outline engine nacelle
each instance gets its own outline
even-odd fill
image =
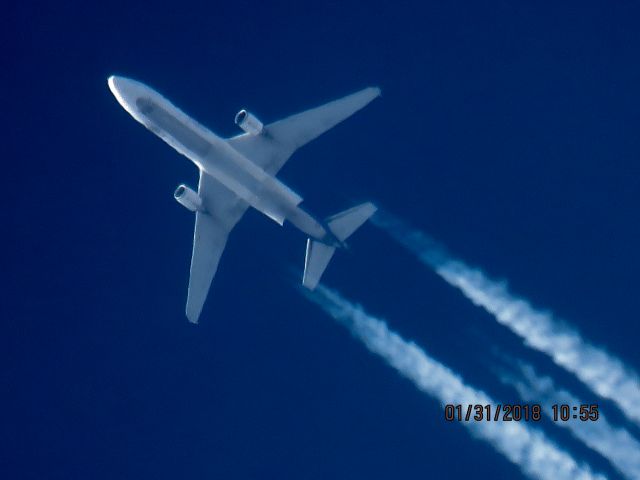
[[[245,109],[239,111],[235,117],[235,123],[243,130],[247,133],[251,135],[258,135],[262,132],[264,127],[262,122],[256,117]]]
[[[183,206],[193,212],[199,211],[203,211],[203,205],[202,200],[196,192],[187,186],[181,183],[176,189],[174,193],[174,198]]]

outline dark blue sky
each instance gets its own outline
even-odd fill
[[[640,65],[640,7],[634,2],[318,2],[233,2],[171,3],[151,8],[146,2],[75,2],[13,5],[2,18],[2,116],[4,161],[2,347],[0,475],[4,478],[307,478],[515,478],[520,472],[485,444],[472,439],[461,426],[444,423],[437,401],[424,396],[296,292],[290,269],[303,267],[305,238],[251,210],[231,236],[198,327],[183,317],[194,219],[171,198],[177,183],[197,184],[197,173],[192,165],[132,120],[117,103],[105,84],[109,74],[127,75],[149,84],[214,131],[225,136],[237,133],[232,118],[244,106],[268,122],[370,85],[381,85],[383,96],[353,118],[297,152],[280,175],[318,216],[328,215],[368,198],[435,236],[460,257],[509,282],[513,290],[568,319],[590,339],[640,369],[637,279],[639,252]],[[364,306],[495,398],[517,399],[488,372],[491,345],[530,360],[589,400],[599,400],[468,302],[377,229],[368,226],[353,238],[351,252],[337,254],[324,280]],[[615,478],[606,462],[548,424],[549,434],[577,456]]]

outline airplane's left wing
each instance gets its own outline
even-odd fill
[[[248,204],[209,175],[201,170],[198,191],[203,202],[204,210],[196,212],[196,218],[186,312],[187,318],[193,323],[197,323],[214,276],[217,270],[219,261],[226,244],[229,233],[237,223],[248,208]]]
[[[380,89],[376,87],[370,87],[347,96],[320,106],[288,117],[265,126],[263,132],[257,135],[246,133],[226,140],[233,148],[258,165],[271,175],[275,175],[286,162],[296,149],[307,143],[346,119],[365,106],[380,95]]]

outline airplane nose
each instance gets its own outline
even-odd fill
[[[108,79],[108,86],[115,96],[116,92],[117,92],[121,95],[129,90],[134,90],[136,85],[137,83],[139,83],[125,77],[115,75],[111,75]]]
[[[111,92],[125,109],[129,111],[135,104],[135,100],[142,95],[144,88],[139,82],[120,76],[112,75],[108,77],[108,85]]]
[[[107,81],[109,89],[113,92],[115,88],[115,85],[116,77],[112,75],[108,77],[108,81]]]
[[[108,76],[108,87],[120,105],[137,120],[144,124],[143,116],[147,113],[140,110],[139,102],[144,101],[148,102],[152,99],[162,98],[159,94],[142,83],[136,80],[130,78],[114,75]]]
[[[122,92],[122,89],[118,87],[120,87],[120,83],[121,77],[115,76],[116,75],[112,75],[108,77],[108,86],[113,95],[117,97],[121,96]]]

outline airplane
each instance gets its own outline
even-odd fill
[[[281,225],[287,220],[308,236],[302,285],[311,290],[316,287],[336,249],[346,247],[345,241],[377,210],[372,203],[366,202],[321,221],[300,207],[303,198],[279,180],[276,175],[294,151],[344,120],[379,96],[381,91],[376,87],[369,87],[340,99],[266,125],[245,109],[239,111],[234,121],[245,133],[226,139],[221,138],[176,107],[159,93],[141,82],[116,75],[108,77],[108,87],[121,106],[136,120],[196,165],[200,173],[197,192],[182,183],[174,192],[174,197],[182,206],[195,213],[195,226],[186,309],[186,316],[190,322],[197,324],[230,232],[250,205]]]

